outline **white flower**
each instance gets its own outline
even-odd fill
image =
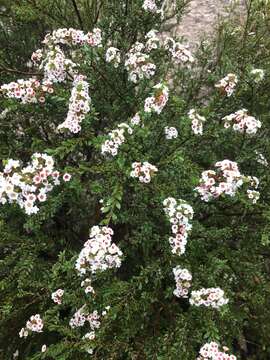
[[[189,289],[191,286],[192,275],[191,274],[187,269],[183,269],[179,266],[176,266],[173,270],[174,275],[176,284],[176,288],[173,293],[174,293],[175,296],[181,298],[179,297],[187,298]]]
[[[80,124],[90,110],[91,99],[89,95],[89,86],[85,79],[84,75],[76,75],[74,78],[72,91],[71,92],[71,96],[69,100],[69,108],[67,116],[64,122],[58,126],[58,130],[69,129],[73,133],[77,133],[82,129]]]
[[[262,69],[252,69],[250,73],[254,79],[255,82],[257,83],[261,82],[264,78],[265,74],[264,75],[264,70]]]
[[[179,199],[177,202],[173,197],[169,197],[163,201],[164,209],[165,214],[167,215],[170,221],[171,225],[171,230],[174,236],[169,238],[169,242],[171,246],[172,253],[177,255],[181,255],[185,253],[185,246],[186,248],[188,234],[191,230],[192,226],[189,222],[193,217],[193,208],[183,200]],[[175,268],[175,272],[178,272],[179,268]]]
[[[238,79],[236,75],[231,73],[229,74],[218,82],[215,86],[217,88],[223,93],[224,93],[229,97],[231,96],[234,91],[236,86],[238,82]]]
[[[17,349],[13,354],[13,359],[16,359],[19,355],[19,350]]]
[[[87,271],[91,273],[95,273],[98,271],[104,271],[111,268],[116,268],[120,267],[121,263],[122,251],[113,243],[111,243],[111,236],[114,234],[111,228],[105,226],[101,227],[97,226],[92,228],[90,232],[90,236],[89,240],[85,242],[84,247],[81,251],[78,258],[76,262],[76,268],[78,272],[82,275],[86,273]],[[82,286],[90,286],[87,292],[94,292],[89,282],[82,283]]]
[[[120,53],[119,49],[118,49],[114,47],[109,47],[106,52],[105,58],[107,63],[113,63],[113,64],[116,69],[119,65],[121,61]]]
[[[241,110],[226,116],[222,119],[224,122],[224,128],[228,128],[232,125],[233,129],[241,133],[247,132],[245,133],[249,134],[255,134],[261,126],[261,122],[248,114],[248,111],[245,109],[241,109]]]
[[[163,84],[159,83],[153,87],[153,92],[152,96],[145,99],[144,110],[147,113],[155,112],[158,114],[160,114],[165,106],[168,100],[169,96],[169,91],[168,87]]]
[[[157,167],[153,165],[148,162],[144,162],[142,163],[138,162],[134,162],[133,164],[132,162],[132,169],[134,169],[130,172],[130,176],[133,177],[139,178],[139,181],[143,183],[149,183],[151,180],[151,176],[158,171]]]
[[[165,130],[165,135],[166,139],[170,140],[171,139],[177,138],[178,136],[178,132],[176,128],[174,127],[168,127],[166,126],[164,130]]]
[[[203,288],[197,291],[192,291],[191,294],[189,301],[191,305],[200,306],[202,305],[208,307],[218,308],[222,306],[227,304],[229,300],[228,299],[224,297],[224,291],[219,288],[209,288],[207,289]]]
[[[202,135],[203,131],[203,124],[206,120],[206,118],[202,116],[201,116],[197,113],[195,109],[191,109],[188,114],[189,117],[192,121],[192,131],[197,135]]]
[[[144,0],[144,2],[142,6],[142,8],[146,11],[153,13],[158,13],[158,8],[156,4],[155,0]]]

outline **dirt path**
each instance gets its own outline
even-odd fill
[[[245,13],[244,0],[240,0],[238,4],[234,6],[235,0],[192,0],[188,7],[188,12],[184,16],[182,21],[180,25],[173,29],[173,35],[183,36],[187,39],[190,44],[194,46],[205,34],[209,35],[213,34],[215,30],[215,26],[217,22],[219,17],[227,16],[233,13],[237,13],[238,16],[243,17]]]

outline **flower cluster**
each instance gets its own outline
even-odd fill
[[[102,39],[101,30],[98,28],[93,29],[93,32],[89,32],[86,34],[83,33],[83,31],[71,28],[67,29],[68,28],[59,28],[61,29],[54,30],[51,34],[47,34],[42,42],[46,45],[54,45],[59,44],[72,46],[70,45],[89,45],[93,47],[100,46]]]
[[[119,147],[125,142],[125,137],[126,131],[128,134],[132,134],[133,132],[132,128],[127,124],[126,123],[122,123],[117,126],[117,129],[112,130],[108,135],[109,135],[109,139],[105,141],[102,145],[102,149],[101,150],[102,154],[106,154],[107,153],[113,155],[111,156],[116,156],[118,152]]]
[[[207,202],[212,199],[218,197],[223,193],[230,196],[234,196],[237,190],[243,183],[242,175],[240,174],[237,163],[233,162],[229,160],[223,160],[215,164],[216,171],[212,170],[208,170],[203,172],[200,180],[200,185],[194,189],[200,194],[202,200]]]
[[[77,66],[72,60],[66,58],[64,53],[59,46],[55,46],[48,51],[45,58],[42,62],[40,66],[41,69],[44,69],[44,77],[45,79],[54,83],[63,82],[67,79],[68,74],[73,75],[75,74],[75,70]]]
[[[229,128],[232,124],[233,129],[242,133],[245,132],[248,134],[255,134],[260,127],[261,129],[261,122],[248,114],[248,112],[245,108],[236,112],[224,117],[222,120],[225,122],[224,125],[225,128]]]
[[[199,115],[195,109],[191,109],[188,114],[189,117],[192,122],[192,131],[197,135],[202,135],[203,131],[203,124],[206,120],[207,119],[203,116]]]
[[[251,202],[254,204],[256,204],[258,200],[260,197],[260,193],[258,191],[254,190],[252,190],[248,189],[247,192],[248,198],[253,201]]]
[[[131,48],[126,55],[126,60],[124,64],[129,74],[129,80],[135,83],[144,78],[148,79],[152,77],[155,73],[156,69],[156,65],[152,63],[148,54],[142,52],[145,47],[143,43],[136,42]]]
[[[16,201],[23,210],[29,215],[39,212],[39,209],[36,202],[42,202],[46,201],[48,192],[52,191],[53,187],[60,184],[60,173],[54,169],[54,161],[52,157],[46,154],[34,153],[30,162],[26,167],[22,167],[21,163],[18,161],[10,159],[4,162],[4,168],[3,173],[0,173],[0,201],[3,205],[8,202],[12,203]],[[68,174],[64,174],[63,179],[65,181],[69,181],[71,176]]]
[[[32,61],[34,65],[38,65],[41,62],[44,55],[43,53],[43,49],[38,49],[32,53],[31,57],[31,61]]]
[[[194,58],[188,48],[188,46],[175,41],[174,39],[170,37],[166,37],[164,42],[164,46],[166,50],[167,49],[171,56],[173,61],[177,64],[180,64],[189,65],[194,62]]]
[[[91,279],[87,278],[81,282],[81,287],[83,287],[86,294],[90,293],[94,294],[95,292],[93,286],[92,288],[92,283]]]
[[[145,37],[146,41],[145,47],[148,52],[149,52],[153,50],[158,49],[160,42],[160,40],[158,36],[158,31],[153,29],[147,33]]]
[[[229,350],[227,347],[223,347],[223,351],[219,351],[219,346],[218,344],[214,342],[209,342],[211,343],[207,343],[203,346],[201,348],[199,352],[199,357],[197,357],[197,360],[237,360],[236,356],[225,353]]]
[[[256,150],[255,149],[256,156],[257,154],[256,159],[256,161],[262,165],[264,166],[268,166],[269,164],[267,160],[264,155],[260,153]]]
[[[254,204],[258,200],[260,193],[253,189],[257,189],[259,184],[259,180],[255,177],[241,175],[237,163],[233,162],[229,160],[223,160],[215,164],[216,170],[208,170],[203,172],[200,181],[200,185],[194,189],[200,194],[202,200],[207,202],[224,194],[231,196],[235,196],[236,191],[244,184],[248,183],[252,189],[248,189],[247,194]]]
[[[68,128],[71,132],[75,133],[79,132],[81,128],[79,124],[83,120],[90,109],[89,105],[90,99],[88,92],[88,85],[85,79],[82,75],[76,75],[77,70],[75,68],[78,66],[71,60],[66,58],[64,52],[61,50],[60,45],[66,45],[70,46],[75,45],[83,45],[87,44],[91,46],[100,46],[102,39],[100,29],[96,28],[91,32],[84,34],[81,30],[61,28],[54,31],[50,34],[47,34],[43,42],[47,47],[47,49],[43,51],[39,49],[32,54],[32,60],[35,63],[41,62],[40,68],[44,70],[44,78],[54,82],[61,82],[65,81],[68,75],[74,77],[73,87],[69,104],[69,111],[66,120],[58,127],[59,129]]]
[[[87,270],[88,271],[93,274],[99,271],[104,271],[111,268],[116,268],[120,267],[121,263],[122,251],[115,245],[117,244],[111,242],[113,233],[113,231],[110,227],[102,226],[104,227],[97,226],[93,226],[90,231],[89,239],[85,243],[83,249],[82,249],[76,262],[76,268],[80,275],[86,274]]]
[[[25,338],[29,335],[29,331],[34,332],[42,332],[43,327],[44,325],[42,320],[39,314],[35,314],[37,315],[33,315],[29,318],[31,319],[27,321],[26,326],[26,327],[21,329],[19,333],[20,338],[25,337]]]
[[[189,289],[191,286],[192,276],[190,272],[186,269],[182,269],[180,266],[176,266],[173,270],[174,275],[176,284],[176,288],[173,293],[174,293],[175,296],[181,298],[179,297],[187,298],[188,296]]]
[[[221,91],[221,93],[225,94],[229,97],[231,96],[234,91],[236,86],[238,82],[238,79],[236,75],[231,73],[229,74],[218,82],[215,86],[217,88]]]
[[[10,113],[11,109],[9,108],[5,108],[0,114],[0,118],[1,120],[6,118],[8,113]]]
[[[169,96],[169,91],[168,87],[161,83],[159,83],[153,87],[154,90],[152,96],[145,99],[144,110],[147,113],[155,112],[158,114],[160,114],[165,106],[168,100]]]
[[[144,10],[152,13],[158,13],[159,11],[157,6],[155,0],[144,0],[142,7]]]
[[[158,171],[157,167],[153,165],[152,165],[148,162],[142,162],[144,163],[138,162],[134,162],[132,165],[132,169],[133,169],[130,174],[131,177],[139,178],[139,181],[143,183],[149,183],[151,180],[151,175],[152,177],[154,173]]]
[[[64,294],[64,290],[60,289],[57,290],[51,294],[51,297],[52,299],[55,303],[60,305],[62,302],[62,297]]]
[[[166,139],[170,140],[171,139],[177,138],[178,136],[178,132],[176,128],[174,127],[168,127],[166,126],[164,130],[165,130],[165,135]]]
[[[77,311],[76,312],[71,319],[70,318],[69,325],[73,328],[81,327],[85,325],[87,314],[86,316],[83,310],[84,307],[83,307]]]
[[[244,181],[248,183],[248,185],[252,188],[247,189],[247,194],[249,199],[253,201],[252,202],[254,205],[258,200],[260,196],[260,193],[256,190],[254,189],[257,189],[259,185],[259,181],[257,177],[253,176],[245,176],[247,177],[243,177]]]
[[[121,61],[120,50],[114,47],[109,47],[106,52],[105,58],[106,62],[111,63],[113,64],[116,69],[119,65]]]
[[[91,330],[95,331],[94,330],[99,328],[101,323],[100,320],[100,316],[96,310],[91,313],[90,315],[89,313],[84,311],[85,305],[77,311],[70,320],[69,325],[73,328],[82,327],[87,322],[89,323]]]
[[[140,117],[139,113],[137,113],[131,118],[130,122],[131,126],[136,126],[140,125],[141,121],[141,117]]]
[[[218,288],[203,288],[201,289],[196,291],[192,291],[191,294],[189,301],[191,305],[199,306],[203,306],[215,308],[218,308],[222,306],[227,304],[229,300],[228,299],[224,297],[224,292],[222,289]]]
[[[172,249],[172,253],[177,255],[181,255],[185,253],[185,249],[187,242],[188,233],[192,230],[192,226],[189,221],[193,218],[194,213],[192,207],[183,200],[179,199],[178,201],[172,197],[168,197],[163,202],[164,210],[169,219],[173,236],[173,237],[168,238]]]
[[[264,75],[264,70],[262,69],[252,69],[250,73],[256,83],[257,83],[261,82],[264,78],[265,74]]]
[[[27,80],[19,79],[18,81],[2,85],[0,88],[0,95],[1,93],[9,98],[20,99],[23,104],[30,103],[45,103],[45,95],[48,93],[53,93],[54,91],[52,86],[52,82],[47,80],[42,81],[42,82],[34,78],[30,78]]]
[[[74,133],[78,133],[81,129],[80,124],[90,110],[90,105],[91,99],[88,92],[89,86],[85,79],[84,75],[76,75],[73,82],[73,87],[71,92],[71,96],[69,100],[69,108],[68,112],[67,117],[63,123],[58,126],[58,129],[68,128],[70,131]]]
[[[110,306],[107,306],[104,311],[103,310],[100,316],[96,310],[91,313],[92,314],[84,313],[84,310],[85,304],[80,310],[75,313],[73,317],[70,321],[70,326],[73,328],[84,326],[85,322],[88,322],[91,330],[84,335],[82,339],[85,340],[91,341],[95,339],[96,335],[96,330],[100,328],[101,322],[101,316],[106,316],[107,312],[110,308]],[[86,353],[93,354],[93,350],[92,348],[88,348]]]

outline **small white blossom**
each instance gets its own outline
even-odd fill
[[[176,284],[176,288],[173,293],[174,293],[175,296],[181,298],[181,297],[186,298],[188,297],[189,288],[191,287],[192,276],[190,272],[186,269],[182,269],[180,266],[176,266],[173,270],[174,275]]]
[[[219,288],[209,288],[207,289],[203,288],[197,291],[192,291],[191,294],[189,301],[191,305],[200,306],[212,307],[213,308],[218,308],[227,304],[229,300],[228,299],[224,297],[224,291]]]
[[[171,224],[171,229],[173,236],[169,238],[169,242],[171,246],[172,252],[173,254],[180,255],[184,254],[187,242],[188,234],[192,228],[190,221],[193,217],[194,212],[192,207],[182,199],[177,200],[173,197],[169,197],[163,201],[164,211],[168,217]]]
[[[157,167],[153,165],[148,162],[142,162],[144,163],[138,162],[134,162],[132,165],[132,169],[133,169],[130,174],[131,177],[139,178],[139,181],[143,183],[149,183],[151,180],[151,175],[152,177],[154,173],[158,171]]]
[[[252,69],[250,73],[252,77],[253,77],[255,82],[257,83],[261,82],[264,78],[265,74],[263,69]]]
[[[176,128],[174,127],[168,127],[166,126],[164,130],[165,130],[165,135],[166,139],[171,140],[169,139],[174,139],[178,137],[178,132]]]
[[[236,75],[231,73],[229,74],[218,82],[215,86],[217,88],[223,93],[230,97],[234,91],[236,86],[238,82],[238,79]]]
[[[191,109],[188,114],[189,118],[192,120],[192,131],[197,135],[202,135],[203,133],[203,124],[206,120],[206,118],[205,117],[198,114],[195,109]]]

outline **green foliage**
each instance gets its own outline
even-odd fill
[[[93,359],[124,360],[194,360],[203,342],[216,340],[232,349],[239,359],[265,360],[270,358],[270,307],[269,303],[270,245],[269,232],[270,226],[269,169],[256,161],[255,149],[270,160],[270,104],[268,95],[270,86],[270,11],[266,1],[248,1],[247,17],[241,27],[233,17],[220,25],[217,38],[203,42],[196,53],[197,64],[189,69],[174,65],[163,51],[157,50],[154,60],[158,70],[153,80],[143,81],[137,86],[129,82],[123,65],[116,69],[104,61],[104,49],[82,49],[86,60],[80,69],[88,78],[93,106],[82,125],[82,131],[76,135],[58,134],[54,129],[65,119],[70,91],[68,86],[58,85],[54,95],[43,105],[22,105],[10,99],[0,98],[0,109],[8,108],[9,112],[0,123],[0,158],[22,159],[26,164],[33,152],[46,152],[54,157],[60,170],[72,173],[72,182],[60,186],[51,193],[38,214],[28,217],[15,205],[0,205],[0,359],[12,359],[12,354],[19,349],[19,359],[88,359],[87,344],[82,338],[87,329],[70,329],[69,319],[84,303],[92,310],[102,311],[109,304],[111,308],[95,338]],[[150,29],[167,25],[160,22],[160,17],[141,12],[142,0],[93,1],[76,1],[79,14],[68,0],[25,1],[1,1],[0,12],[1,40],[0,60],[1,82],[14,80],[32,72],[25,65],[32,52],[39,47],[45,33],[59,27],[83,27],[86,32],[98,25],[103,31],[105,41],[110,40],[124,54],[135,41],[140,41]],[[88,235],[90,226],[104,223],[114,229],[114,240],[125,254],[120,270],[98,274],[93,280],[96,296],[86,295],[80,286],[81,280],[75,270],[75,261]],[[259,177],[261,197],[257,205],[252,205],[243,197],[223,198],[207,203],[202,202],[194,192],[202,171],[211,168],[215,162],[226,158],[237,162],[242,173]],[[169,80],[171,89],[169,101],[161,115],[151,115],[145,121],[145,126],[129,136],[116,157],[106,160],[100,150],[106,134],[140,110],[152,86],[162,80]],[[191,307],[187,301],[173,296],[174,283],[172,268],[179,263],[193,273],[193,288],[222,287],[230,300],[229,305],[220,310]],[[169,196],[185,199],[194,208],[195,218],[185,254],[180,257],[173,256],[169,247],[170,226],[162,207],[162,201]],[[244,107],[264,124],[258,136],[250,137],[223,128],[220,118]],[[159,171],[150,184],[142,184],[129,176],[133,161],[148,161],[157,166]],[[19,340],[18,333],[30,316],[41,313],[45,324],[43,333]],[[229,99],[220,95],[213,85],[230,72],[236,73],[240,79],[236,91]],[[192,132],[187,112],[194,107],[207,119],[203,136],[197,137]],[[164,126],[175,126],[179,131],[179,138],[169,141],[164,138]],[[50,294],[58,288],[65,289],[63,305],[54,305]],[[255,84],[250,75],[251,68],[265,69],[265,79]],[[177,1],[177,13],[180,18],[188,1]],[[43,343],[49,347],[45,353],[40,353]],[[169,71],[171,79],[164,78]],[[100,199],[104,200],[102,213]]]

